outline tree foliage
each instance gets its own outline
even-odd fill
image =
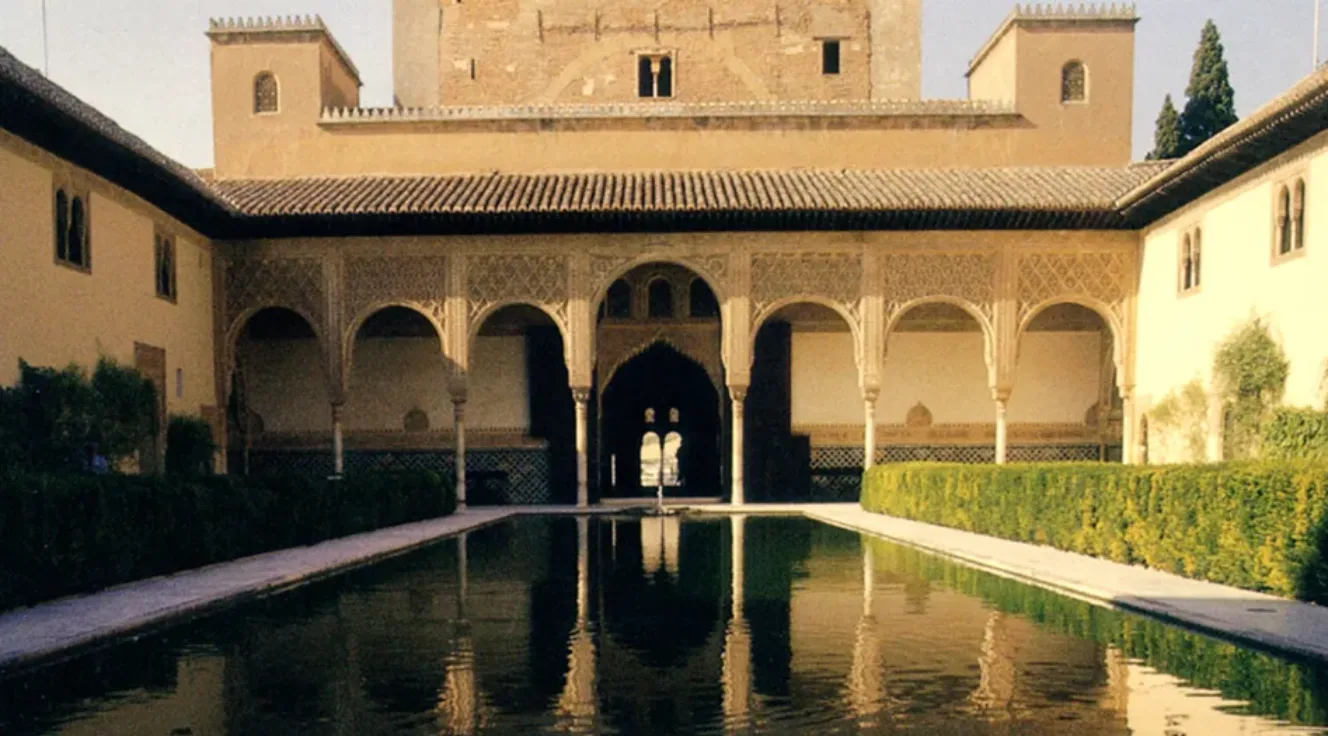
[[[42,470],[74,470],[85,467],[91,447],[113,464],[131,456],[156,432],[156,393],[151,382],[133,369],[121,366],[109,358],[101,358],[90,378],[84,369],[72,364],[62,369],[39,367],[20,361],[20,380],[14,387],[0,389],[0,459],[6,466]]]
[[[1165,97],[1162,109],[1157,119],[1155,134],[1155,147],[1146,157],[1151,160],[1165,160],[1177,158],[1181,155],[1181,140],[1180,117],[1170,94]]]
[[[1179,437],[1183,444],[1186,459],[1191,462],[1202,462],[1206,457],[1209,432],[1208,423],[1208,395],[1202,383],[1197,379],[1193,379],[1178,390],[1174,389],[1155,404],[1148,414],[1152,426],[1165,437]]]
[[[1281,347],[1273,337],[1264,321],[1255,317],[1234,329],[1218,348],[1214,358],[1213,371],[1215,387],[1222,402],[1225,415],[1224,430],[1224,455],[1229,459],[1249,458],[1257,454],[1261,429],[1281,400],[1284,393],[1290,365]]]
[[[1210,18],[1203,28],[1199,45],[1194,55],[1190,79],[1186,92],[1188,98],[1179,122],[1181,137],[1180,155],[1186,154],[1237,121],[1233,91],[1219,31]]]

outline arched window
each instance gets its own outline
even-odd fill
[[[155,260],[156,292],[158,296],[173,300],[176,296],[176,283],[174,249],[174,243],[172,239],[158,234],[155,238]]]
[[[1291,223],[1291,197],[1289,189],[1284,186],[1280,191],[1278,196],[1276,233],[1279,255],[1288,254],[1292,249],[1293,237]]]
[[[256,76],[254,83],[254,113],[274,113],[279,111],[279,96],[278,83],[275,75],[270,72],[262,72]]]
[[[1302,249],[1305,244],[1306,195],[1306,188],[1303,180],[1296,181],[1293,205],[1293,249],[1298,250]]]
[[[67,260],[76,265],[87,267],[89,262],[87,243],[87,225],[85,207],[82,197],[74,196],[70,208],[68,240],[67,247]]]
[[[662,462],[660,436],[651,430],[643,434],[640,449],[640,485],[645,488],[657,486],[661,480]]]
[[[673,487],[681,485],[681,479],[679,469],[679,454],[683,441],[682,435],[675,431],[670,431],[664,438],[661,468],[663,476],[663,485]]]
[[[659,59],[659,70],[656,82],[656,97],[672,97],[672,68],[671,57],[664,56]]]
[[[711,318],[718,317],[720,312],[719,305],[713,292],[703,279],[697,278],[691,282],[689,289],[689,315],[693,318]]]
[[[610,318],[631,318],[631,287],[622,279],[616,281],[610,286],[606,298],[606,315]]]
[[[1081,61],[1070,61],[1062,68],[1062,81],[1061,102],[1080,102],[1086,100],[1086,69]]]
[[[57,260],[68,261],[68,232],[69,206],[68,197],[64,190],[60,188],[55,195],[55,225],[54,225],[56,254]]]
[[[648,288],[648,316],[653,319],[665,319],[674,317],[673,293],[671,284],[666,280],[661,278],[651,282]]]

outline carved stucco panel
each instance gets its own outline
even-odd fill
[[[467,258],[467,293],[469,304],[469,317],[471,321],[494,305],[509,302],[533,303],[542,307],[554,315],[554,319],[566,330],[567,324],[568,276],[566,257],[554,255],[521,254],[471,256]]]
[[[891,253],[883,256],[881,267],[883,283],[883,294],[888,314],[893,314],[905,305],[916,300],[942,297],[959,299],[972,304],[990,321],[994,310],[997,258],[994,253]]]
[[[1019,316],[1021,324],[1028,319],[1032,311],[1049,300],[1060,299],[1087,298],[1106,305],[1119,321],[1124,321],[1126,303],[1129,296],[1132,261],[1128,253],[1120,250],[1078,253],[1035,252],[1019,254],[1017,272]]]
[[[637,323],[604,327],[599,330],[596,351],[597,367],[606,387],[611,382],[611,378],[621,366],[656,343],[663,343],[669,345],[698,364],[706,371],[717,391],[723,387],[723,373],[717,326],[708,328],[689,325]]]
[[[861,252],[781,252],[754,254],[751,263],[751,295],[753,311],[759,321],[777,301],[796,296],[817,297],[839,305],[857,321],[859,315],[863,266]]]
[[[273,258],[269,259],[239,259],[229,261],[226,266],[225,286],[227,323],[233,327],[234,320],[246,310],[270,306],[288,307],[303,313],[315,322],[311,327],[322,332],[326,314],[322,263],[320,258]]]
[[[727,283],[729,256],[725,251],[680,257],[661,257],[655,261],[642,261],[642,265],[652,262],[674,263],[698,272],[698,274],[714,280],[717,296],[727,292]],[[610,280],[620,273],[625,266],[637,259],[631,255],[595,254],[590,257],[590,286],[592,294],[601,294],[608,288]]]
[[[447,291],[447,258],[442,256],[370,256],[346,258],[343,312],[346,323],[364,316],[363,311],[374,305],[386,303],[410,303],[432,318],[437,326],[443,326]]]

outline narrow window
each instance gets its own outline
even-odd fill
[[[68,236],[69,202],[66,194],[62,188],[55,193],[55,227],[56,258],[62,261],[68,261]]]
[[[1201,249],[1202,231],[1196,228],[1193,235],[1193,242],[1192,263],[1191,267],[1192,275],[1191,288],[1199,288],[1201,281]]]
[[[639,97],[646,98],[654,96],[654,73],[652,67],[652,59],[647,56],[640,56],[638,60],[638,91]]]
[[[672,97],[672,68],[671,57],[667,56],[662,56],[659,60],[658,72],[656,80],[656,97]]]
[[[1086,70],[1081,61],[1071,61],[1064,66],[1062,72],[1062,81],[1061,102],[1080,102],[1086,100]]]
[[[67,254],[67,262],[85,268],[89,265],[87,242],[87,227],[85,207],[82,197],[74,196],[70,208]]]
[[[822,41],[822,71],[824,75],[838,75],[840,72],[840,40],[827,39]]]
[[[158,235],[155,239],[155,264],[156,292],[158,296],[173,300],[176,296],[176,278],[174,250],[174,243],[171,238]]]
[[[648,314],[649,318],[664,319],[674,317],[672,286],[668,281],[663,279],[658,279],[650,283],[648,290]]]
[[[701,278],[695,278],[689,288],[689,315],[693,318],[713,318],[719,316],[719,305],[713,292]]]
[[[1290,216],[1291,202],[1289,190],[1284,186],[1279,193],[1278,204],[1277,224],[1278,254],[1283,255],[1289,253],[1292,248],[1291,218]]]
[[[608,318],[626,319],[631,317],[631,288],[626,282],[620,279],[611,285],[606,298]]]
[[[476,61],[473,57],[469,62],[469,75],[471,80],[476,80]]]
[[[1189,234],[1184,236],[1181,260],[1181,291],[1188,291],[1192,285],[1192,244]]]
[[[274,113],[279,111],[279,96],[277,80],[271,72],[261,72],[254,80],[254,113]]]
[[[1293,247],[1296,251],[1305,247],[1306,195],[1306,188],[1303,179],[1296,182],[1293,209],[1293,222],[1294,230]]]
[[[183,398],[184,388],[184,374],[183,369],[177,368],[175,375],[175,382],[176,398]]]

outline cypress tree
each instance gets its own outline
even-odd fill
[[[1155,149],[1146,157],[1151,160],[1163,160],[1176,158],[1180,155],[1181,139],[1180,116],[1169,93],[1165,98],[1163,106],[1156,123],[1155,140]]]
[[[1224,129],[1237,121],[1234,102],[1234,93],[1229,81],[1228,69],[1218,29],[1211,19],[1206,22],[1202,32],[1200,43],[1195,53],[1189,85],[1186,91],[1188,99],[1180,119],[1181,142],[1180,155],[1188,153]]]

